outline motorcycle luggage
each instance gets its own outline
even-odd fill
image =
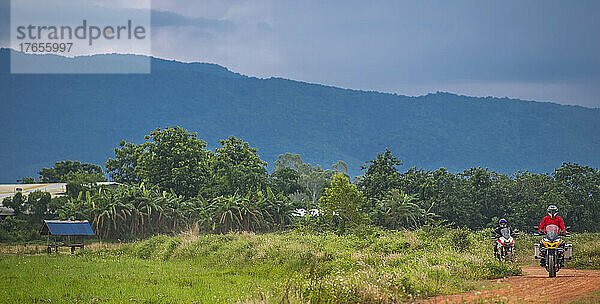
[[[540,251],[539,244],[535,244],[534,246],[535,250],[535,259],[540,259],[542,258],[540,254]]]
[[[564,258],[569,259],[573,258],[572,257],[572,244],[565,244],[565,247]]]

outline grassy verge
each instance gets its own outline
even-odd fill
[[[600,233],[589,233],[585,234],[578,234],[571,237],[568,241],[573,243],[573,259],[568,263],[568,267],[582,269],[600,270]]]
[[[462,230],[441,228],[426,228],[416,231],[386,232],[368,229],[359,233],[343,236],[327,234],[322,235],[294,232],[279,234],[238,234],[170,237],[159,236],[140,242],[116,246],[90,248],[74,256],[50,256],[0,255],[0,298],[7,302],[128,302],[161,303],[196,302],[201,303],[226,302],[279,302],[354,303],[402,302],[435,295],[461,292],[483,287],[482,280],[520,274],[520,269],[515,265],[495,263],[490,255],[491,243],[486,232],[474,233]]]
[[[205,303],[217,303],[228,302],[234,299],[242,300],[252,298],[253,284],[263,284],[268,286],[268,277],[253,277],[249,272],[230,269],[207,268],[192,261],[178,261],[162,262],[123,257],[117,258],[98,258],[67,256],[6,256],[0,259],[0,266],[3,270],[0,279],[4,285],[0,291],[0,302],[10,303],[163,303],[184,302],[188,303],[200,300]]]

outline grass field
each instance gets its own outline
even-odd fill
[[[493,261],[490,253],[491,243],[487,232],[472,233],[464,230],[441,228],[426,228],[416,231],[386,232],[374,230],[344,236],[311,234],[296,232],[277,234],[182,235],[177,237],[159,236],[143,241],[124,245],[96,244],[73,256],[66,254],[52,255],[36,254],[32,248],[21,250],[25,253],[3,253],[0,258],[0,300],[7,303],[212,303],[234,302],[249,303],[258,302],[277,303],[296,302],[337,303],[402,302],[435,295],[460,292],[489,286],[488,279],[520,274],[517,263],[530,263],[528,254],[519,255],[516,264],[503,264]],[[598,234],[579,237],[588,240],[599,240]],[[3,252],[14,252],[14,246],[1,246]],[[593,254],[599,247],[589,248]],[[579,262],[585,268],[586,259]]]

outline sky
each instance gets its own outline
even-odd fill
[[[600,5],[600,1],[507,0],[503,1],[455,1],[439,0],[402,1],[222,0],[154,0],[152,4],[152,50],[150,55],[189,62],[194,61],[215,63],[246,75],[264,78],[278,77],[355,89],[372,90],[413,96],[442,91],[466,95],[508,97],[600,108]],[[123,7],[133,8],[144,0],[117,0]],[[0,27],[7,27],[6,0],[1,0],[4,16],[0,16]],[[0,45],[8,46],[7,33],[0,33]]]

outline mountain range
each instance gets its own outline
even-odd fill
[[[327,168],[339,159],[348,163],[351,175],[361,175],[360,166],[387,147],[403,160],[405,169],[412,166],[428,169],[443,167],[454,172],[477,166],[508,173],[518,170],[550,172],[564,161],[600,167],[600,109],[493,97],[471,97],[441,92],[415,97],[368,91],[346,89],[279,78],[262,79],[234,73],[219,65],[203,63],[187,63],[151,58],[151,74],[10,74],[10,56],[49,56],[45,55],[26,55],[1,48],[0,53],[0,144],[2,148],[0,163],[0,182],[10,183],[24,176],[35,176],[39,169],[53,165],[57,161],[69,159],[103,165],[121,139],[138,143],[155,128],[178,125],[195,132],[213,148],[218,147],[218,140],[234,135],[257,147],[262,159],[272,164],[279,154],[289,152],[301,154],[304,161]],[[128,55],[113,54],[73,58],[54,56],[55,61],[83,60],[91,69],[101,69],[104,59],[128,60]]]

